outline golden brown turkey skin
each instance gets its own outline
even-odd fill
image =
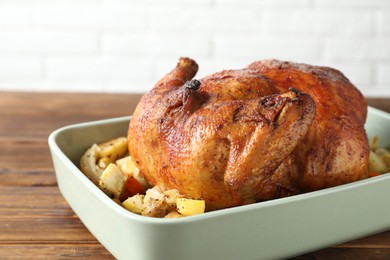
[[[208,210],[223,208],[287,196],[337,185],[365,178],[367,174],[369,150],[364,125],[368,106],[360,93],[339,71],[328,68],[274,61],[264,61],[256,62],[241,70],[228,70],[213,74],[198,81],[193,79],[199,66],[189,58],[181,58],[176,68],[157,83],[153,89],[142,98],[133,115],[128,131],[129,151],[146,180],[164,190],[175,188],[188,197],[205,199]]]

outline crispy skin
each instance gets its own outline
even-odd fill
[[[340,72],[333,69],[273,60],[256,62],[241,70],[227,70],[213,74],[198,81],[191,80],[196,74],[198,66],[192,59],[181,58],[175,69],[158,82],[153,89],[142,98],[133,115],[128,131],[129,151],[147,181],[165,190],[175,188],[187,196],[205,199],[208,210],[224,208],[292,195],[333,186],[365,178],[367,174],[369,149],[364,126],[368,106],[360,93]]]

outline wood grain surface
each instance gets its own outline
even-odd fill
[[[48,134],[60,127],[71,124],[108,118],[131,115],[141,96],[140,94],[104,94],[76,93],[50,93],[0,92],[0,259],[115,259],[112,255],[102,246],[84,226],[63,198],[58,189],[47,142]],[[293,258],[295,259],[390,259],[390,231],[352,241]],[[367,99],[370,105],[381,109],[390,112],[390,99]]]

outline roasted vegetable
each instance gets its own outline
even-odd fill
[[[124,190],[127,178],[116,164],[110,163],[107,167],[103,172],[100,179],[99,184],[99,188],[104,191],[107,195],[113,198],[119,199]]]
[[[203,200],[196,200],[183,198],[179,198],[176,202],[177,206],[177,210],[180,214],[184,216],[189,216],[204,213],[205,211],[205,201]]]
[[[113,163],[118,159],[124,156],[127,152],[127,141],[126,137],[117,137],[119,138],[112,139],[106,142],[99,144],[93,144],[86,152],[82,157],[80,161],[80,166],[81,170],[94,184],[98,185],[102,174],[104,169],[111,163]]]
[[[132,212],[137,214],[141,214],[142,212],[144,199],[144,195],[138,194],[137,194],[125,200],[122,204],[126,209]]]
[[[144,198],[144,202],[142,211],[142,215],[146,216],[157,217],[163,217],[167,214],[169,213],[169,206],[165,199],[164,195],[161,191],[157,186],[147,190]]]
[[[119,137],[99,144],[100,150],[99,154],[101,159],[102,158],[106,158],[112,163],[121,158],[127,153],[127,138],[125,137]]]
[[[385,173],[390,172],[390,152],[388,149],[384,148],[379,148],[380,144],[379,138],[376,136],[370,140],[370,150],[371,148],[369,159],[369,168],[370,176],[374,176],[375,174],[374,173],[382,174]]]
[[[97,144],[93,144],[91,148],[90,147],[82,157],[80,161],[80,166],[81,170],[94,184],[98,185],[99,181],[104,169],[99,167],[96,163],[99,160],[100,148]]]

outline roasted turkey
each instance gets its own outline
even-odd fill
[[[177,189],[186,196],[206,201],[207,210],[213,210],[278,198],[326,188],[367,178],[368,168],[369,147],[364,126],[367,113],[367,104],[361,93],[341,72],[331,68],[273,60],[257,61],[240,70],[225,70],[198,80],[193,78],[199,69],[196,62],[188,58],[181,58],[175,68],[158,82],[151,91],[143,96],[132,117],[128,131],[128,145],[130,154],[144,177],[150,184],[159,186],[162,190]]]

